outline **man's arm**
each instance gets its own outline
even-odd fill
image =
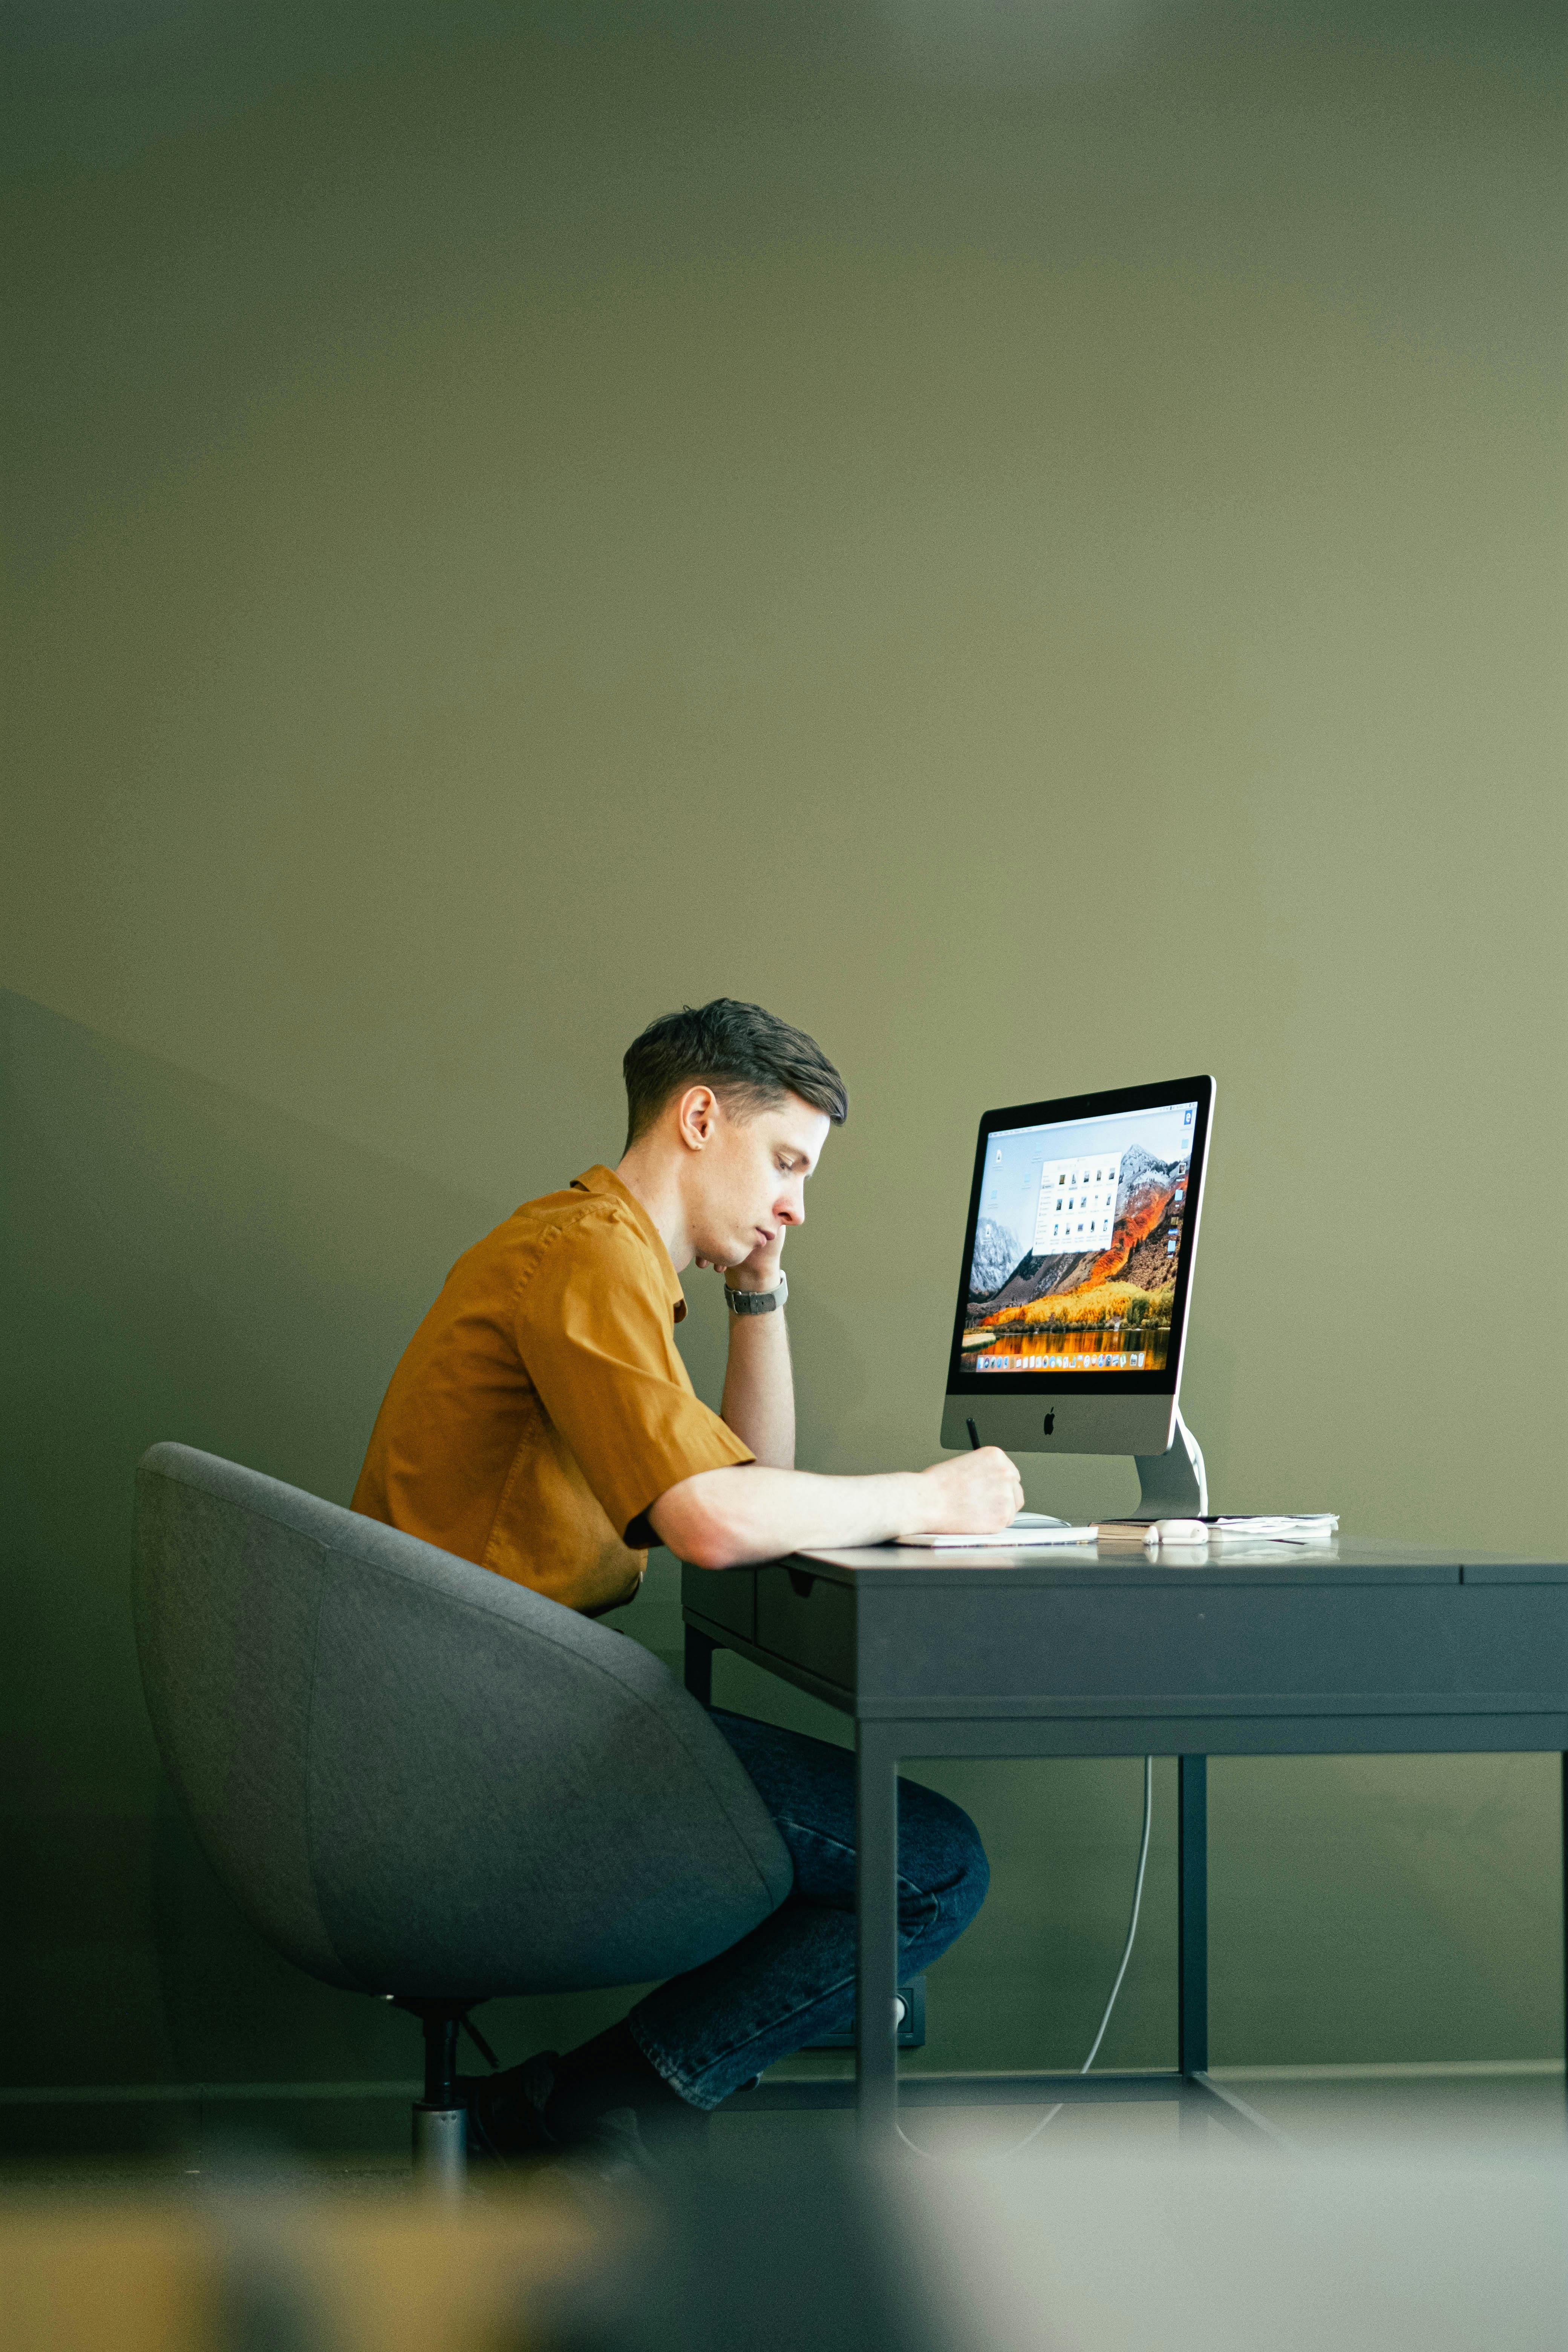
[[[794,1469],[795,1419],[790,1349],[784,1311],[777,1309],[760,1315],[726,1315],[730,1326],[727,1366],[721,1411],[722,1420],[754,1454],[758,1463],[781,1470]],[[776,1287],[780,1269],[776,1255],[767,1265],[754,1269],[751,1261],[729,1273],[727,1286],[737,1289],[765,1290]]]
[[[667,1490],[647,1513],[659,1539],[683,1561],[714,1570],[774,1559],[804,1548],[870,1544],[918,1533],[979,1534],[1002,1529],[1023,1506],[1022,1484],[1011,1460],[997,1448],[988,1446],[916,1473],[827,1477],[756,1464],[703,1471]]]

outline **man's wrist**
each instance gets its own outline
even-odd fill
[[[896,1486],[895,1523],[889,1532],[892,1539],[897,1540],[908,1536],[928,1532],[931,1515],[929,1490],[923,1483],[924,1474],[918,1472],[885,1474]]]
[[[782,1267],[776,1264],[765,1274],[745,1267],[731,1268],[725,1274],[725,1287],[731,1290],[756,1293],[769,1292],[778,1288],[786,1282]]]
[[[726,1306],[734,1319],[747,1319],[782,1310],[788,1297],[787,1278],[780,1271],[772,1284],[742,1284],[726,1281]]]

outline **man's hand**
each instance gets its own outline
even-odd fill
[[[760,1244],[748,1258],[724,1269],[727,1286],[758,1292],[774,1289],[779,1282],[784,1232],[781,1230],[774,1241],[766,1245]],[[694,1262],[699,1268],[705,1270],[715,1267],[718,1262],[698,1255]]]
[[[1023,1488],[1016,1465],[999,1447],[987,1446],[935,1465],[919,1475],[916,1483],[922,1491],[919,1524],[901,1531],[910,1533],[984,1534],[1005,1529],[1024,1506]]]

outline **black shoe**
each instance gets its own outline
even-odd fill
[[[584,2116],[574,2128],[552,2129],[545,2113],[556,2086],[559,2053],[541,2053],[518,2066],[487,2077],[457,2077],[457,2090],[468,2110],[468,2144],[470,2161],[479,2167],[525,2165],[551,2158],[572,2161],[605,2182],[655,2170],[633,2108],[622,2105]]]
[[[555,2084],[556,2053],[542,2053],[516,2067],[488,2076],[458,2076],[457,2093],[468,2110],[468,2143],[470,2161],[501,2166],[562,2153],[562,2146],[545,2121],[545,2109]]]

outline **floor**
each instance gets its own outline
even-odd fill
[[[1456,2072],[1227,2075],[1226,2084],[1285,2144],[1301,2152],[1385,2144],[1471,2157],[1492,2150],[1521,2154],[1562,2147],[1568,2139],[1568,2107],[1563,2073],[1471,2071]],[[0,2157],[0,2192],[98,2193],[156,2188],[201,2193],[216,2181],[269,2186],[329,2185],[340,2194],[380,2195],[409,2179],[409,2163],[400,2148],[300,2151],[276,2141],[232,2136],[211,2145],[163,2152]],[[1183,2146],[1234,2148],[1246,2144],[1217,2121],[1184,2125],[1173,2105],[1100,2104],[1061,2107],[1052,2117],[1025,2107],[905,2111],[902,2123],[914,2164],[922,2158],[979,2168],[1005,2168],[1011,2157],[1044,2142],[1098,2154]],[[766,2145],[782,2152],[848,2138],[853,2121],[845,2112],[716,2116],[712,2128],[714,2152]]]

